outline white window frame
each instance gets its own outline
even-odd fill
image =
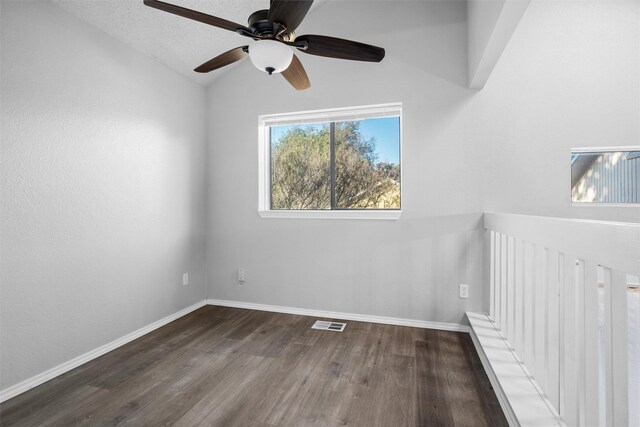
[[[322,210],[271,210],[270,165],[270,146],[269,127],[276,125],[321,123],[333,121],[361,120],[372,118],[399,117],[400,123],[400,191],[401,209],[404,204],[403,189],[402,132],[402,103],[394,103],[342,108],[338,108],[278,114],[260,115],[258,119],[259,190],[258,213],[262,218],[296,218],[319,219],[362,219],[397,220],[402,215],[402,209],[385,210],[377,209]]]
[[[640,151],[640,145],[633,145],[629,146],[606,146],[584,147],[570,147],[570,156],[575,152],[588,153],[625,152],[632,151]],[[573,202],[572,198],[571,189],[569,189],[569,199],[571,207],[604,208],[636,208],[640,207],[640,203],[619,203],[577,202]],[[571,174],[571,169],[568,173]]]

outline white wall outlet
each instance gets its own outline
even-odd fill
[[[463,299],[467,299],[468,297],[468,285],[466,284],[460,284],[459,287],[459,298]]]
[[[237,272],[237,278],[238,282],[243,283],[246,281],[245,269],[241,268],[239,268]]]
[[[182,282],[183,286],[184,286],[188,285],[189,281],[188,273],[184,273],[182,276]]]

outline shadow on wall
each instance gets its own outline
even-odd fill
[[[466,1],[450,0],[419,2],[411,1],[377,2],[332,2],[308,17],[300,29],[301,33],[312,33],[325,34],[342,38],[348,38],[384,47],[386,51],[386,56],[461,87],[467,88],[467,58]],[[367,10],[367,20],[354,20],[353,17],[361,16],[364,6]],[[302,56],[303,63],[306,55]]]

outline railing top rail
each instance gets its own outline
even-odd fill
[[[583,259],[594,261],[604,266],[622,271],[636,276],[640,276],[640,224],[578,219],[535,216],[489,212],[485,212],[483,218],[484,228],[536,244]]]

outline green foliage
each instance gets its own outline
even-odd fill
[[[397,182],[400,182],[400,165],[391,163],[381,162],[377,164],[376,168],[381,171],[384,175]]]
[[[327,209],[331,207],[330,196],[330,150],[329,127],[325,126],[318,130],[311,127],[304,128],[298,127],[288,132],[277,145],[272,146],[272,209]]]
[[[319,127],[296,127],[283,136],[277,144],[272,145],[272,209],[331,209],[331,178],[329,125]],[[336,144],[335,148],[336,166],[336,206],[341,209],[366,208],[400,208],[400,165],[386,163],[376,163],[375,139],[365,140],[359,130],[359,121],[336,123],[335,130]]]

